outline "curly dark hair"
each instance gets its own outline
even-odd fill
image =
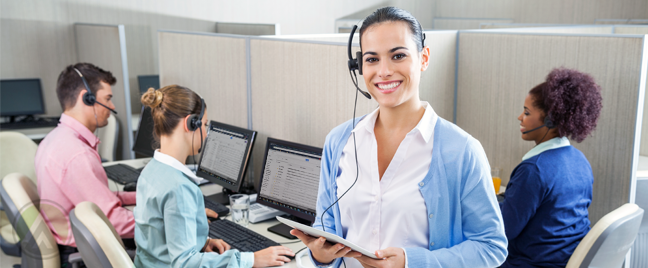
[[[533,105],[541,110],[550,117],[554,124],[560,137],[567,137],[579,143],[583,141],[596,127],[602,106],[602,99],[600,91],[600,87],[589,74],[583,73],[576,70],[564,68],[556,68],[550,72],[544,82],[531,89],[529,93],[533,96],[534,100]]]

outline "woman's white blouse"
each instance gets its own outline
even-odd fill
[[[374,111],[357,124],[354,130],[356,140],[359,175],[356,183],[346,195],[339,200],[342,228],[346,239],[372,252],[389,247],[417,247],[428,248],[429,233],[427,209],[418,184],[428,172],[432,156],[434,130],[438,117],[432,107],[426,102],[421,102],[426,109],[424,115],[415,128],[409,132],[399,146],[392,160],[383,175],[382,181],[379,176],[377,157],[377,145],[374,129],[379,110]],[[337,195],[338,199],[356,180],[356,162],[353,135],[351,134],[341,156],[337,180]],[[347,267],[362,267],[358,261],[352,258],[344,258]]]

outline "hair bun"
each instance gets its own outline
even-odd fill
[[[141,100],[142,104],[143,104],[150,107],[151,109],[156,108],[160,106],[163,100],[164,94],[160,90],[156,90],[153,88],[149,88],[147,92],[142,95]]]

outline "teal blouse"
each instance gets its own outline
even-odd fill
[[[245,267],[252,267],[254,260],[254,255],[250,252],[240,252],[236,250],[229,250],[221,254],[201,251],[208,237],[209,228],[205,212],[202,193],[195,181],[186,174],[173,166],[183,165],[173,158],[178,163],[164,163],[160,161],[169,162],[169,156],[163,154],[158,151],[155,156],[144,169],[139,178],[137,188],[137,205],[134,210],[135,222],[135,239],[137,246],[135,262],[135,267],[226,267],[230,268]]]

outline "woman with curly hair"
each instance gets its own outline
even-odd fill
[[[513,170],[504,201],[500,203],[508,244],[509,255],[502,267],[565,267],[569,259],[576,247],[589,230],[588,208],[592,199],[593,176],[591,166],[582,152],[570,145],[569,138],[580,143],[595,129],[602,105],[600,88],[589,75],[575,70],[561,68],[551,71],[544,82],[531,89],[525,100],[523,113],[518,117],[522,139],[535,142],[536,146],[524,155],[520,164]]]

